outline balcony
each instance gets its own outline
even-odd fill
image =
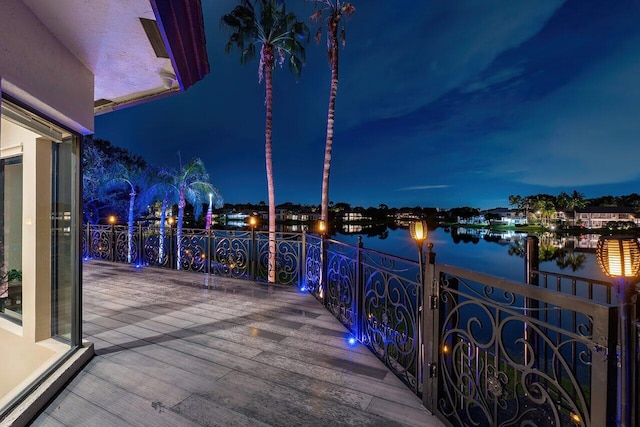
[[[421,401],[362,344],[350,344],[348,331],[308,293],[302,293],[296,288],[180,271],[144,268],[91,259],[83,264],[84,316],[84,336],[95,344],[96,356],[35,421],[33,425],[132,425],[139,426],[182,425],[379,425],[438,426],[443,424],[422,407]]]
[[[74,424],[72,417],[82,414],[118,424],[151,425],[193,423],[206,426],[214,419],[244,425],[305,425],[398,423],[402,425],[508,425],[513,424],[610,425],[621,415],[617,391],[623,381],[618,364],[620,353],[616,304],[612,304],[611,287],[605,282],[541,271],[534,263],[526,264],[528,283],[515,282],[437,263],[430,251],[423,271],[416,262],[304,233],[277,233],[276,284],[266,284],[268,234],[254,231],[222,231],[184,230],[180,237],[173,231],[139,227],[130,234],[125,227],[102,227],[85,228],[83,247],[85,259],[85,336],[96,344],[98,356],[36,422]],[[535,239],[527,239],[527,260],[537,259]]]

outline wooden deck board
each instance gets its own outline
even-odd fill
[[[443,425],[425,409],[417,397],[386,369],[370,351],[360,344],[350,347],[347,342],[348,331],[310,295],[288,288],[209,276],[210,289],[205,288],[206,275],[149,268],[135,269],[127,265],[91,261],[84,264],[84,305],[86,338],[95,342],[97,356],[34,421],[33,426],[118,425],[142,426],[183,425],[210,426],[286,426],[290,425],[437,426]]]

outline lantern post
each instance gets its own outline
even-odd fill
[[[598,242],[596,253],[599,266],[604,273],[613,279],[613,286],[616,293],[619,308],[618,312],[620,349],[619,426],[635,426],[634,414],[632,410],[635,393],[635,377],[636,343],[634,331],[635,317],[635,304],[637,297],[636,285],[640,274],[640,245],[636,237],[628,236],[602,236]]]

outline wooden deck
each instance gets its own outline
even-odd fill
[[[95,343],[96,356],[84,369],[33,422],[33,426],[413,426],[441,426],[441,422],[422,407],[421,402],[362,344],[348,346],[346,329],[310,295],[294,289],[238,280],[151,268],[136,269],[128,265],[91,261],[84,264],[84,332],[86,339]]]

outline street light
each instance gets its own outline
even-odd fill
[[[254,216],[250,216],[249,219],[249,224],[252,229],[257,225],[257,218]]]
[[[117,219],[115,215],[110,215],[108,219],[109,224],[114,225],[116,223]]]
[[[640,273],[640,245],[636,237],[626,236],[602,236],[598,242],[596,250],[597,260],[600,268],[605,274],[613,279],[613,285],[616,292],[619,306],[619,327],[621,355],[620,360],[620,426],[627,426],[635,425],[632,416],[632,399],[635,395],[634,384],[635,386],[634,368],[632,364],[636,358],[636,345],[632,326],[635,321],[635,302],[637,295],[635,286],[638,282],[638,277]]]

